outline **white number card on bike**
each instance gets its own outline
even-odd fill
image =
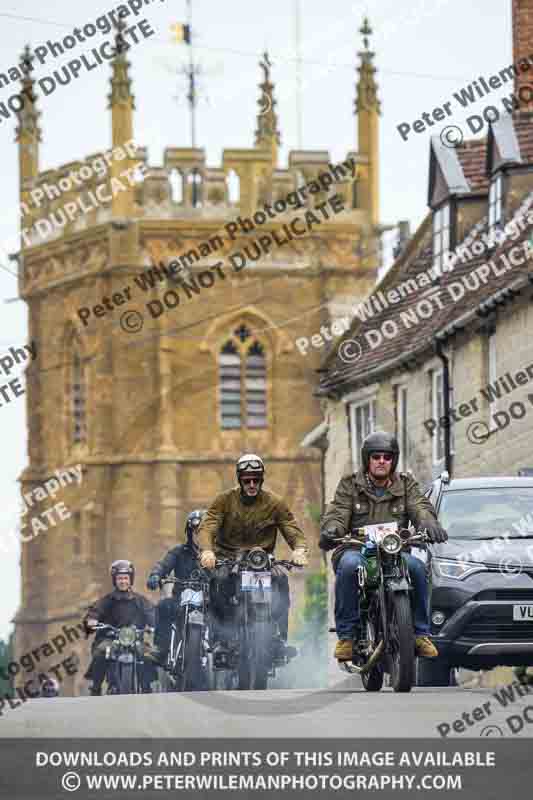
[[[271,590],[271,572],[251,571],[243,571],[241,574],[241,589],[245,591],[251,591],[263,589],[264,590]]]
[[[365,537],[376,544],[381,542],[385,535],[392,533],[398,533],[398,524],[394,521],[389,523],[385,523],[363,526],[364,533]]]

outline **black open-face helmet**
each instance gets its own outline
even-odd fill
[[[391,473],[395,472],[399,458],[399,447],[397,439],[392,435],[384,431],[375,431],[367,436],[363,443],[361,453],[361,460],[364,471],[368,471],[369,467],[369,461],[371,453],[381,452],[386,453],[391,453],[393,457]]]
[[[116,587],[116,576],[119,574],[128,574],[130,577],[130,585],[133,586],[135,575],[135,570],[134,566],[132,562],[128,560],[117,560],[112,563],[111,568],[111,576],[112,582],[114,587]]]
[[[187,543],[194,551],[198,550],[198,531],[205,514],[207,513],[206,509],[195,509],[188,515],[185,530]]]

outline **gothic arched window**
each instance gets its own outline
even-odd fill
[[[87,439],[86,420],[86,383],[85,368],[78,352],[75,350],[72,365],[71,402],[72,436],[72,442],[75,444],[85,444]]]
[[[254,339],[249,329],[243,324],[238,327],[230,338],[221,348],[219,362],[220,405],[220,422],[222,429],[231,429],[244,428],[255,429],[267,427],[267,398],[266,359],[264,347],[258,340]]]

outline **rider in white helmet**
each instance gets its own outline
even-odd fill
[[[308,566],[308,549],[305,537],[294,516],[282,498],[263,488],[265,468],[262,458],[254,453],[246,453],[239,458],[236,464],[238,486],[220,494],[214,500],[201,524],[198,537],[201,552],[200,563],[205,569],[214,569],[217,557],[233,558],[244,550],[259,547],[270,553],[274,552],[278,531],[292,550],[291,559],[295,565]],[[281,638],[285,642],[287,638],[289,603],[289,589],[287,575],[273,576],[273,585],[279,594],[281,609],[278,621]]]

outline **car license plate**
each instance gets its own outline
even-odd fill
[[[245,591],[270,590],[271,588],[271,574],[268,572],[242,571],[241,576],[241,589]]]
[[[513,621],[529,621],[533,622],[533,604],[515,604],[513,607]]]

